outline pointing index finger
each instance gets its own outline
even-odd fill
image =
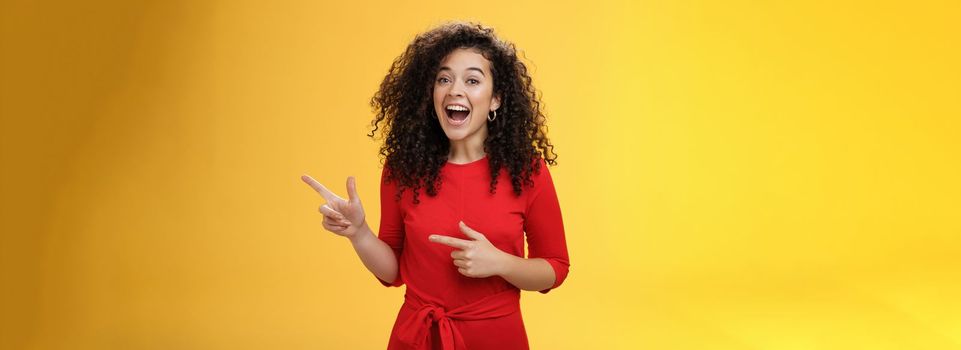
[[[326,200],[329,202],[332,202],[341,198],[329,190],[324,186],[318,182],[308,175],[304,174],[306,175],[302,175],[301,179],[310,186]]]
[[[431,241],[449,246],[460,249],[467,249],[471,241],[456,238],[448,236],[438,235],[432,235],[428,237]]]

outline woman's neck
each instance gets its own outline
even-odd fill
[[[484,150],[483,140],[482,139],[478,141],[470,140],[451,141],[450,148],[447,161],[452,163],[459,164],[464,164],[479,160],[486,156],[486,152]]]

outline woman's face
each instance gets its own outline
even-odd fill
[[[435,78],[433,88],[433,101],[436,114],[447,137],[453,142],[466,142],[473,145],[482,144],[487,135],[487,117],[489,112],[500,107],[500,98],[493,95],[493,79],[490,69],[490,62],[479,53],[471,49],[456,49],[446,56],[440,63],[440,69]]]

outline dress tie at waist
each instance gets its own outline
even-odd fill
[[[400,341],[411,346],[415,349],[429,349],[430,345],[427,341],[430,335],[430,330],[432,323],[437,321],[443,350],[465,349],[464,341],[458,329],[452,324],[451,320],[458,320],[469,321],[503,317],[519,311],[519,290],[511,289],[496,293],[471,303],[463,305],[451,310],[446,310],[441,306],[425,301],[408,287],[404,305],[416,312],[401,323],[398,336]]]

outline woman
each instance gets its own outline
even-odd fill
[[[544,116],[525,66],[518,58],[513,45],[498,39],[490,28],[470,23],[449,23],[419,35],[395,61],[371,103],[377,112],[369,137],[379,130],[386,140],[379,153],[386,159],[381,182],[381,223],[376,237],[367,224],[352,176],[347,179],[348,199],[340,198],[306,175],[302,178],[328,201],[321,209],[325,229],[348,238],[364,264],[385,286],[408,286],[387,349],[527,349],[528,344],[519,306],[520,289],[545,293],[559,286],[568,275],[569,261],[558,200],[546,164],[554,164],[556,156],[545,133]],[[525,232],[529,253],[524,259]]]

